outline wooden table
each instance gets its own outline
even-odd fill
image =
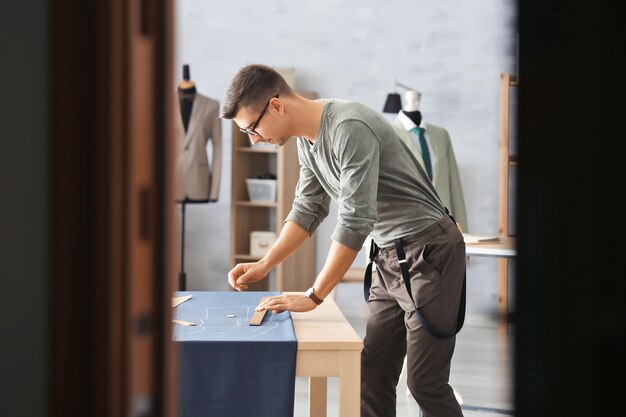
[[[513,237],[501,237],[499,242],[466,244],[466,254],[470,256],[481,256],[501,258],[500,262],[504,263],[502,268],[509,268],[507,264],[508,259],[516,257],[517,253],[516,244],[516,239]],[[506,332],[507,328],[508,320],[508,271],[505,269],[505,273],[498,273],[497,291],[498,297],[498,327],[501,332]]]
[[[502,237],[499,242],[490,242],[466,244],[466,255],[512,258],[516,256],[516,239],[511,237]]]
[[[296,377],[309,377],[309,416],[314,417],[327,417],[327,377],[338,377],[339,383],[339,417],[354,417],[360,415],[361,353],[363,342],[342,314],[332,297],[327,297],[324,302],[314,310],[306,313],[291,313],[296,337],[298,342],[296,365]]]

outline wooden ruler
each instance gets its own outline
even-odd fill
[[[176,319],[172,319],[172,322],[176,324],[188,326],[196,326],[196,324],[194,323],[181,320]]]
[[[186,296],[174,297],[172,300],[172,307],[174,308],[186,301],[192,298],[192,295],[190,294]]]
[[[267,311],[268,310],[265,310],[261,311],[255,311],[249,323],[250,326],[260,326],[265,315]],[[259,304],[264,301],[270,297],[262,297],[259,303]]]

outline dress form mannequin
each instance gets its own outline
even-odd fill
[[[421,111],[420,113],[419,108],[420,94],[414,90],[410,90],[405,93],[405,99],[407,103],[403,109],[402,112],[414,122],[418,126],[420,125],[422,118]]]
[[[178,85],[178,92],[180,108],[180,117],[177,121],[178,147],[178,161],[177,165],[179,185],[177,195],[178,201],[207,203],[217,201],[218,197],[221,166],[221,122],[218,116],[219,112],[219,102],[196,91],[196,83],[190,79],[189,65],[185,64],[183,68],[183,79]]]
[[[458,224],[462,226],[463,230],[468,230],[466,209],[460,176],[449,134],[445,128],[426,123],[420,110],[420,104],[421,94],[414,90],[410,90],[405,93],[406,104],[402,109],[393,123],[398,135],[415,155],[419,162],[424,166],[422,155],[421,146],[416,143],[416,135],[410,131],[416,126],[423,128],[428,145],[433,173],[433,184],[445,206],[450,210]]]
[[[176,167],[177,173],[176,201],[181,204],[181,266],[179,274],[179,290],[186,290],[186,274],[184,266],[186,204],[200,204],[218,201],[221,166],[221,121],[219,117],[219,102],[196,91],[196,83],[190,79],[189,65],[183,65],[183,79],[177,86],[180,108],[179,117],[176,121],[177,145],[178,154]]]

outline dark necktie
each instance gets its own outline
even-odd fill
[[[425,129],[418,127],[416,127],[411,130],[419,139],[419,142],[426,171],[429,178],[432,182],[433,175],[432,174],[432,166],[429,149],[428,148],[425,137]]]

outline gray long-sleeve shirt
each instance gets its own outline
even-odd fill
[[[319,130],[314,144],[303,138],[298,138],[298,155],[301,168],[292,209],[286,220],[294,222],[312,234],[329,212],[330,197],[339,205],[337,224],[330,238],[358,251],[369,234],[380,247],[392,246],[394,240],[419,233],[446,216],[445,211],[431,182],[412,153],[398,137],[391,123],[381,114],[359,103],[336,99],[327,99],[325,103]]]

